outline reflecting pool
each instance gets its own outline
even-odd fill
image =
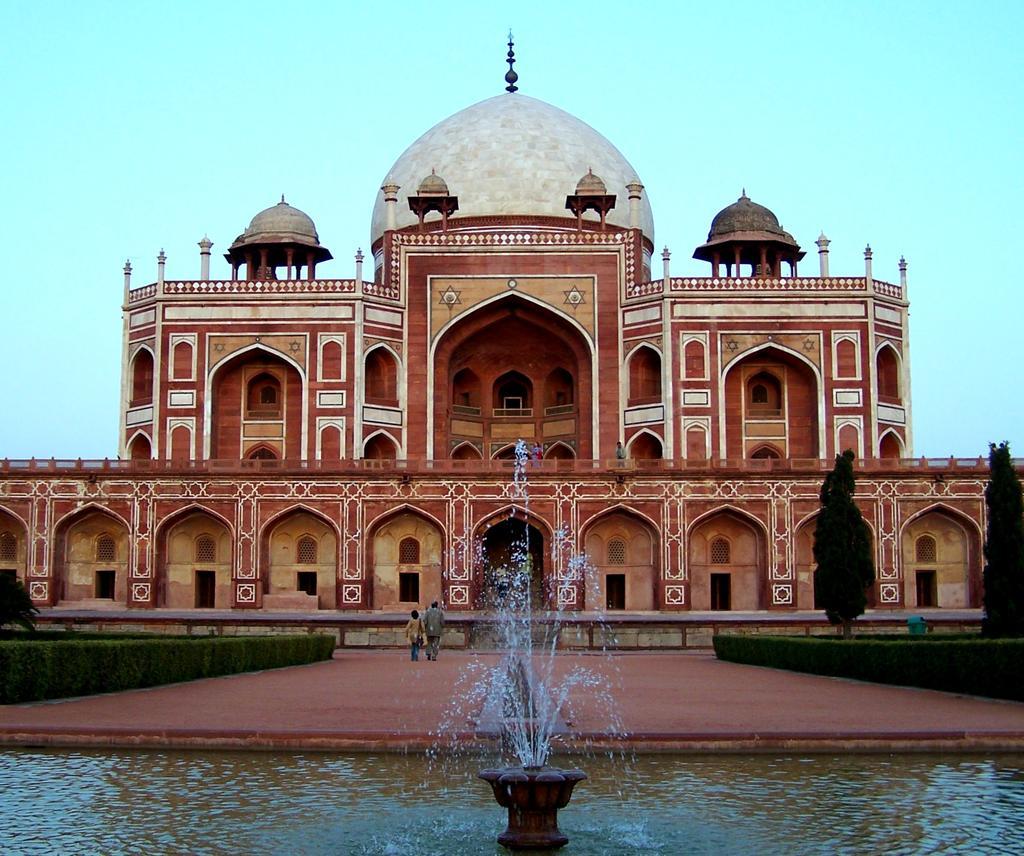
[[[7,854],[420,854],[424,856],[505,853],[493,840],[504,827],[504,814],[476,773],[489,759],[465,757],[431,761],[421,756],[363,754],[11,750],[0,752],[0,852]],[[642,854],[1024,853],[1024,755],[774,756],[714,755],[560,760],[586,768],[588,776],[558,820],[571,839],[566,854]]]

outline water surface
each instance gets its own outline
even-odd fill
[[[475,771],[494,762],[494,758],[451,758],[432,762],[420,756],[358,754],[15,750],[0,752],[0,852],[7,854],[412,854],[426,856],[505,853],[493,840],[504,827],[504,815]],[[582,760],[589,775],[559,821],[571,840],[565,854],[643,854],[1024,853],[1024,756],[757,756],[718,755]]]

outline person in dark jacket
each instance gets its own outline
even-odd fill
[[[423,624],[426,634],[427,646],[426,651],[427,659],[436,661],[442,632],[444,624],[444,614],[438,606],[438,602],[434,601],[424,614],[423,619]]]

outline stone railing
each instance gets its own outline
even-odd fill
[[[0,477],[27,477],[57,474],[90,478],[173,474],[181,477],[208,476],[276,476],[377,474],[387,477],[417,474],[452,476],[475,474],[509,474],[515,465],[513,460],[481,460],[423,459],[381,460],[371,459],[328,461],[306,460],[206,460],[185,462],[162,460],[114,460],[52,459],[5,459],[0,462]],[[681,459],[671,460],[549,459],[530,463],[531,472],[556,475],[577,474],[620,474],[665,476],[689,474],[732,474],[738,477],[771,473],[812,475],[831,471],[835,461],[823,459]],[[857,459],[855,469],[858,474],[919,472],[930,477],[946,473],[962,473],[977,477],[987,477],[989,463],[985,457],[970,458]],[[1014,467],[1024,470],[1024,459],[1014,459]]]
[[[353,294],[357,292],[357,282],[353,280],[274,280],[270,281],[223,280],[219,281],[164,281],[162,289],[163,295],[245,295],[266,294],[281,295],[304,294]],[[128,303],[134,303],[153,297],[156,293],[156,283],[129,291]],[[370,283],[363,283],[364,287]]]
[[[867,280],[863,277],[828,277],[759,278],[699,277],[672,277],[669,282],[669,292],[675,294],[689,292],[728,291],[769,292],[825,292],[834,291],[868,293]],[[664,278],[630,286],[628,297],[650,296],[664,293]],[[887,297],[902,299],[902,288],[898,285],[875,279],[873,283],[875,292]]]

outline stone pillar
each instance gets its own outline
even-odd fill
[[[662,254],[663,266],[663,289],[666,294],[669,291],[671,286],[670,267],[670,252],[667,246],[665,246]]]
[[[873,285],[872,260],[873,254],[870,245],[867,245],[864,252],[865,266],[865,277],[869,286]]]
[[[287,269],[286,274],[286,279],[291,280],[298,277],[296,276],[293,277],[294,267],[294,249],[289,247],[286,251],[286,265]]]
[[[211,250],[213,243],[205,234],[204,237],[198,244],[200,248],[200,257],[201,263],[200,280],[205,282],[210,280],[210,264]]]
[[[628,192],[629,206],[629,222],[631,228],[640,228],[640,212],[643,186],[638,179],[635,179],[625,186]]]
[[[900,285],[903,292],[903,298],[906,299],[907,285],[908,285],[907,276],[907,263],[904,257],[901,255],[899,262]]]
[[[820,278],[829,278],[829,248],[830,241],[822,231],[816,242],[818,249],[819,256]]]
[[[360,247],[355,254],[355,280],[357,289],[360,289],[362,281],[362,272],[364,257]]]
[[[158,293],[162,293],[162,289],[165,278],[165,270],[166,256],[164,251],[162,248],[157,258],[158,263],[157,280],[157,289]]]
[[[397,208],[399,185],[393,183],[389,178],[381,188],[384,194],[385,204],[385,231],[394,231],[397,227]]]
[[[124,277],[124,303],[127,304],[131,287],[131,279],[132,267],[130,262],[127,258],[123,269]]]

